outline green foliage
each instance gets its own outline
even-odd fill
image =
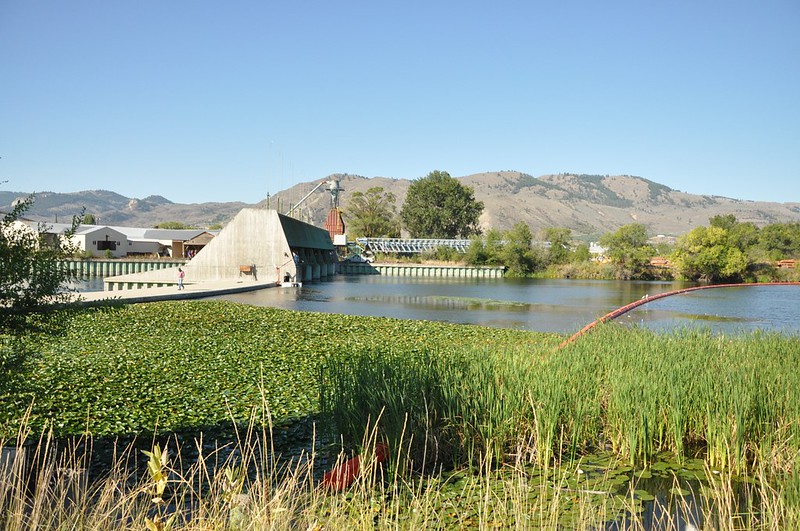
[[[46,233],[47,227],[41,223],[36,231],[18,221],[32,205],[35,196],[30,196],[15,205],[11,212],[5,214],[0,222],[0,319],[8,318],[10,314],[26,311],[45,304],[65,302],[71,299],[72,294],[66,286],[75,276],[71,270],[61,267],[59,261],[74,254],[78,248],[70,239],[80,222],[80,216],[73,217],[71,229],[62,235],[60,240],[49,239]]]
[[[196,228],[192,226],[179,221],[167,221],[155,225],[154,228],[161,229],[181,230],[190,229]]]
[[[400,213],[403,224],[413,238],[467,238],[480,232],[478,221],[484,207],[483,203],[475,200],[473,188],[462,185],[457,179],[451,177],[447,172],[433,171],[425,177],[414,181],[409,188]]]
[[[470,243],[467,248],[464,258],[464,262],[469,265],[486,265],[489,257],[484,240],[479,237],[475,236],[470,239]],[[487,238],[489,233],[496,229],[490,229],[487,233]]]
[[[543,261],[538,253],[532,247],[533,241],[533,237],[529,227],[524,222],[518,222],[508,231],[504,235],[504,243],[500,255],[500,260],[502,264],[506,266],[506,276],[513,277],[524,277],[532,274]]]
[[[576,263],[589,262],[591,259],[591,255],[589,245],[585,243],[579,243],[569,254],[569,263]]]
[[[484,239],[475,238],[471,241],[466,253],[465,262],[470,265],[502,265],[506,267],[506,277],[522,277],[529,276],[544,266],[545,259],[542,252],[533,247],[532,234],[529,227],[520,221],[511,229],[502,233],[495,229],[489,229]]]
[[[533,187],[543,183],[531,175],[525,174],[521,174],[518,179],[513,188],[511,192],[512,194],[516,194],[523,189]]]
[[[371,187],[364,193],[357,191],[351,194],[349,202],[345,210],[348,226],[348,232],[354,237],[385,237],[394,238],[400,236],[399,223],[396,212],[396,197],[390,192],[384,192],[383,187]]]
[[[95,225],[96,223],[96,219],[94,215],[90,213],[86,213],[83,217],[83,223],[89,225]]]
[[[603,182],[609,175],[598,175],[562,173],[561,175],[572,175],[578,179],[580,186],[575,189],[570,190],[569,198],[574,201],[583,200],[620,208],[627,208],[633,205],[632,201],[620,196],[615,192],[607,187]]]
[[[558,264],[565,263],[570,260],[570,245],[572,236],[570,228],[548,228],[543,231],[543,239],[551,244],[548,253],[548,261],[552,264]],[[586,249],[588,255],[588,247]]]
[[[614,232],[603,235],[600,240],[600,244],[607,249],[607,255],[616,268],[618,278],[628,279],[639,278],[646,273],[646,268],[655,253],[655,249],[649,244],[645,225],[635,223],[623,226]]]
[[[793,222],[789,223],[776,223],[768,225],[762,228],[758,235],[758,246],[769,259],[774,260],[778,260],[790,258],[800,258],[800,222]]]
[[[671,258],[676,269],[684,278],[709,282],[730,281],[743,281],[753,265],[753,259],[748,255],[758,241],[758,230],[752,223],[739,223],[733,215],[711,217],[710,227],[698,227],[680,237]]]
[[[423,345],[457,350],[469,345],[531,344],[541,339],[541,334],[424,322],[299,312],[249,306],[217,301],[184,301],[59,311],[28,315],[25,335],[0,335],[0,355],[7,360],[0,376],[0,437],[15,435],[27,409],[31,408],[29,424],[37,433],[51,426],[57,435],[90,433],[100,436],[152,431],[201,430],[254,419],[261,425],[266,424],[267,410],[277,425],[316,413],[318,406],[318,370],[335,352],[352,355],[382,346],[402,352],[415,352]]]
[[[718,338],[706,332],[682,331],[662,337],[648,331],[605,326],[566,348],[553,352],[545,348],[515,349],[507,346],[459,352],[427,348],[415,353],[383,349],[337,357],[323,369],[326,408],[350,440],[358,440],[368,425],[377,424],[382,437],[398,447],[401,440],[406,442],[399,452],[412,458],[418,467],[435,465],[482,466],[487,458],[493,463],[509,461],[523,448],[539,467],[562,459],[573,459],[604,446],[612,449],[617,458],[636,465],[651,463],[660,452],[672,452],[683,462],[699,448],[705,448],[709,467],[724,467],[741,474],[758,461],[753,452],[794,460],[800,448],[800,372],[785,370],[800,363],[800,338],[761,333],[733,338]]]

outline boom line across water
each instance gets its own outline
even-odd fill
[[[655,300],[667,297],[705,289],[757,286],[800,286],[800,282],[767,282],[763,283],[714,284],[680,289],[657,294],[652,296],[646,295],[642,298],[612,311],[590,323],[561,343],[558,348],[560,349],[573,342],[583,335],[594,329],[597,325],[613,320],[634,309]]]

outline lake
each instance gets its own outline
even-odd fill
[[[592,321],[617,308],[648,295],[689,287],[691,284],[679,282],[609,281],[551,279],[456,279],[355,275],[338,277],[330,281],[304,285],[299,288],[274,288],[253,292],[215,297],[240,303],[296,310],[409,319],[419,319],[546,332],[573,333]],[[748,286],[695,291],[653,301],[619,318],[620,322],[661,330],[701,326],[719,333],[747,332],[759,329],[795,334],[800,333],[800,286]]]

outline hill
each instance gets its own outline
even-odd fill
[[[644,224],[651,235],[679,235],[708,222],[711,216],[733,214],[738,220],[752,222],[759,226],[775,222],[800,221],[800,203],[757,202],[717,196],[697,195],[679,191],[640,177],[624,175],[614,176],[559,174],[536,177],[516,171],[477,173],[459,178],[462,183],[473,188],[477,199],[484,202],[485,210],[480,220],[483,228],[507,229],[520,221],[529,225],[534,232],[547,227],[570,227],[576,237],[591,239],[635,221]],[[96,190],[64,194],[48,192],[39,193],[27,217],[49,221],[67,221],[84,206],[101,224],[148,227],[167,221],[179,221],[193,226],[204,227],[227,222],[242,208],[255,205],[241,202],[221,203],[179,204],[159,196],[152,196],[142,199],[128,198],[109,191]],[[275,208],[284,213],[322,181],[337,179],[344,190],[339,204],[346,210],[351,193],[379,186],[396,196],[398,212],[412,181],[382,177],[369,178],[346,174],[333,174],[321,180],[301,183],[259,202],[257,206]],[[323,186],[302,203],[293,215],[322,227],[331,205],[330,195]],[[7,211],[14,200],[27,194],[16,192],[0,192],[0,211]]]
[[[482,227],[504,230],[521,221],[529,225],[534,232],[547,227],[569,227],[576,237],[591,239],[627,224],[636,222],[644,224],[651,235],[679,235],[708,222],[712,216],[734,214],[739,221],[748,221],[760,226],[775,222],[800,221],[800,203],[757,202],[717,196],[697,195],[679,191],[640,177],[560,174],[536,177],[516,171],[500,171],[475,174],[459,178],[462,183],[474,189],[476,199],[484,202],[485,208],[480,220]],[[398,211],[403,202],[411,181],[381,177],[368,178],[345,174],[333,174],[326,179],[338,178],[345,191],[340,205],[346,208],[349,194],[378,186],[396,195]],[[320,191],[311,196],[300,209],[303,218],[318,224],[323,223],[330,206],[329,194]],[[271,207],[292,205],[307,194],[318,181],[296,185],[270,198]]]
[[[36,193],[34,204],[25,216],[36,221],[57,222],[67,222],[85,206],[85,213],[95,215],[96,223],[105,225],[139,227],[151,228],[160,223],[171,221],[180,221],[189,225],[199,227],[206,227],[216,224],[224,224],[248,204],[241,202],[214,202],[198,204],[178,204],[160,196],[150,196],[143,199],[129,198],[113,192],[104,190],[89,190],[78,192],[66,193],[40,192]],[[0,212],[8,212],[15,200],[27,196],[28,192],[14,192],[0,191]]]

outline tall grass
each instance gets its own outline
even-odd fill
[[[369,446],[376,441],[376,431],[370,430],[363,436],[362,473],[346,491],[330,491],[319,483],[316,471],[324,465],[324,457],[315,451],[287,463],[271,452],[270,432],[250,428],[225,451],[201,452],[194,462],[181,462],[173,443],[151,449],[148,461],[129,447],[121,449],[106,473],[96,479],[84,474],[91,455],[91,444],[61,448],[55,440],[45,437],[27,449],[40,457],[38,469],[31,468],[31,455],[17,454],[10,463],[12,472],[0,484],[0,524],[3,529],[182,530],[302,529],[307,530],[428,529],[599,529],[616,520],[616,529],[686,529],[688,522],[698,528],[733,529],[793,529],[798,525],[798,473],[777,487],[760,468],[754,476],[752,506],[742,513],[734,475],[706,469],[702,477],[705,488],[702,504],[682,495],[654,500],[647,511],[637,493],[637,482],[633,477],[622,484],[607,475],[588,480],[581,469],[588,467],[578,459],[576,467],[561,463],[537,472],[526,464],[521,448],[504,467],[495,467],[488,456],[483,459],[484,468],[475,471],[422,475],[401,468],[410,462],[393,453],[391,465],[385,468],[372,459]],[[201,441],[188,442],[203,448]]]
[[[381,433],[391,444],[403,437],[410,446],[408,453],[420,467],[484,466],[484,458],[495,464],[508,460],[520,447],[530,461],[542,467],[560,458],[574,459],[587,452],[607,448],[632,465],[648,465],[659,452],[670,451],[680,459],[700,451],[710,466],[744,474],[761,460],[782,461],[784,469],[796,466],[800,449],[800,371],[800,338],[758,333],[748,336],[732,338],[687,330],[663,337],[644,330],[624,330],[611,325],[560,351],[525,352],[518,349],[445,352],[434,350],[409,353],[379,350],[330,360],[322,374],[323,407],[340,432],[355,440],[368,422],[378,419]]]

